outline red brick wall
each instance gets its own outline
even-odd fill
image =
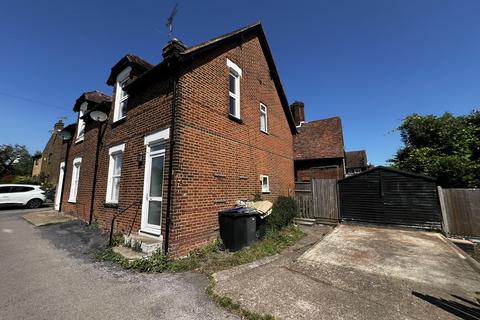
[[[104,146],[100,155],[95,204],[95,218],[103,228],[109,228],[113,215],[129,208],[116,219],[116,229],[125,233],[132,232],[136,233],[140,228],[142,204],[136,204],[143,196],[145,162],[138,163],[138,155],[145,152],[144,137],[155,132],[168,128],[170,124],[172,85],[171,81],[164,81],[149,85],[137,94],[131,95],[126,119],[112,124],[113,114],[113,106],[110,114],[104,139]],[[125,149],[123,157],[118,208],[105,205],[106,199],[109,159],[109,148],[124,143]],[[162,212],[162,220],[165,221],[167,206],[167,198],[169,144],[167,140],[165,147],[166,151],[165,164],[163,197]]]
[[[98,137],[98,126],[92,121],[87,121],[84,139],[83,141],[76,143],[75,140],[77,135],[77,131],[73,135],[68,157],[66,164],[65,183],[63,187],[62,207],[62,211],[75,215],[85,221],[88,221],[89,217],[91,193],[92,192],[96,145]],[[82,161],[80,169],[80,175],[76,201],[75,203],[69,202],[70,191],[72,176],[73,160],[78,157],[82,157]]]
[[[271,193],[263,195],[265,199],[273,201],[280,195],[288,195],[294,188],[294,181],[292,135],[260,45],[258,38],[251,38],[240,46],[231,48],[197,60],[195,65],[182,76],[179,84],[181,97],[178,108],[178,142],[175,155],[179,163],[179,169],[175,174],[175,192],[171,249],[179,255],[183,255],[215,238],[218,230],[218,211],[233,206],[236,200],[253,198],[253,194],[261,191],[260,178],[262,174],[269,176]],[[240,82],[241,124],[228,118],[228,68],[226,64],[227,57],[242,69],[242,76]],[[260,101],[268,107],[268,134],[262,133],[259,128],[259,113]]]

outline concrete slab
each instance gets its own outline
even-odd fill
[[[23,215],[23,218],[35,226],[43,226],[48,225],[69,222],[78,218],[52,210],[47,211],[33,212]]]
[[[434,282],[438,285],[454,283],[467,276],[473,276],[477,274],[471,269],[463,256],[458,255],[438,233],[399,229],[369,227],[344,224],[325,237],[320,245],[315,246],[299,258],[299,262],[307,263],[327,264],[340,267],[344,267],[369,273],[430,284]]]
[[[298,258],[285,256],[276,259],[268,263],[248,268],[242,266],[233,270],[225,270],[215,275],[217,282],[216,292],[231,298],[247,308],[260,313],[269,313],[280,319],[457,319],[458,312],[480,312],[480,305],[476,304],[477,291],[480,291],[480,277],[460,255],[438,235],[433,233],[348,225],[340,225],[331,233]]]
[[[142,259],[145,255],[146,257],[145,253],[135,251],[129,248],[121,246],[115,246],[117,247],[113,247],[113,251],[118,254],[119,254],[125,258],[131,260],[138,259]]]

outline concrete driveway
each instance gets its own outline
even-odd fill
[[[282,319],[459,319],[480,319],[480,306],[477,302],[476,292],[480,291],[480,276],[455,249],[436,233],[361,226],[342,224],[311,248],[296,259],[279,258],[263,265],[223,272],[216,275],[218,282],[217,291],[234,299],[258,312],[270,313]]]
[[[168,274],[143,274],[128,272],[104,263],[94,263],[86,253],[100,241],[99,233],[85,234],[85,228],[77,221],[63,224],[36,228],[21,217],[32,210],[16,209],[14,210],[0,210],[0,319],[237,319],[235,317],[213,304],[203,291],[208,283],[204,276],[194,273]]]

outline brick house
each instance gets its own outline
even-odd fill
[[[298,181],[309,181],[312,179],[340,179],[344,177],[345,173],[345,165],[344,161],[345,155],[341,119],[337,117],[306,122],[304,114],[304,104],[301,102],[294,102],[291,106],[291,110],[294,117],[297,128],[298,134],[294,136],[294,149],[295,179]]]
[[[42,153],[39,153],[32,156],[33,165],[32,170],[32,178],[35,182],[39,182],[41,173],[42,161],[43,156]]]
[[[163,50],[163,61],[154,66],[133,55],[127,55],[114,65],[106,83],[113,87],[113,99],[99,92],[83,94],[76,102],[74,109],[80,115],[73,139],[66,143],[69,147],[67,166],[61,199],[61,210],[76,214],[88,222],[90,215],[105,229],[109,227],[113,216],[118,214],[116,229],[126,233],[147,235],[159,241],[165,250],[176,256],[183,256],[192,250],[208,243],[218,236],[218,211],[234,205],[236,201],[251,199],[255,193],[261,193],[264,199],[273,201],[280,195],[290,195],[294,188],[293,143],[296,127],[261,24],[257,23],[189,48],[176,39],[169,42]],[[104,124],[93,122],[89,114],[97,109],[108,113],[108,119]],[[95,165],[97,141],[100,141],[97,171]],[[83,139],[77,139],[80,131]],[[89,210],[93,198],[93,210]]]
[[[370,167],[367,161],[367,155],[365,150],[360,150],[358,151],[348,151],[345,153],[346,171],[346,175],[348,176],[359,173],[363,171],[366,171]]]
[[[45,183],[51,186],[57,186],[59,171],[58,169],[61,161],[64,156],[62,152],[63,145],[62,140],[57,134],[64,128],[64,124],[62,120],[55,123],[50,137],[42,153],[31,158],[34,160],[32,171],[32,178],[39,183]]]

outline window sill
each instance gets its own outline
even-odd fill
[[[68,203],[75,204],[76,204],[76,200],[68,200]]]
[[[113,121],[112,124],[112,128],[124,123],[126,120],[126,116],[124,116],[124,117]]]
[[[270,194],[270,191],[262,191],[262,194]]]
[[[269,135],[269,132],[267,131],[260,130],[260,132],[264,134]]]
[[[118,208],[118,203],[104,203],[104,207],[107,208]]]
[[[78,144],[84,141],[84,138],[83,137],[80,139],[75,140],[75,144]]]
[[[231,120],[236,122],[240,124],[243,124],[243,121],[239,118],[236,117],[236,116],[229,114],[228,113],[228,118]]]

